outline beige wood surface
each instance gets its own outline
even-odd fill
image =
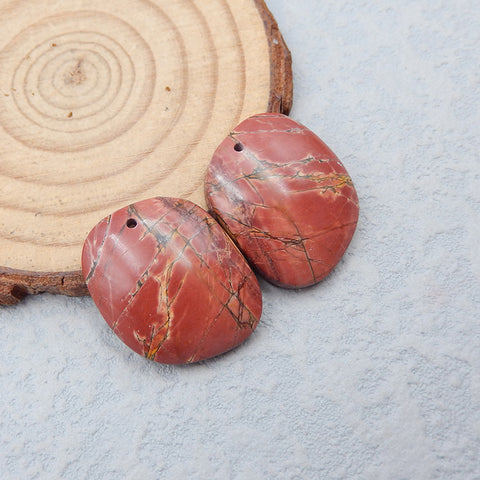
[[[154,196],[186,197],[204,207],[203,180],[206,167],[216,146],[240,120],[252,114],[268,110],[288,112],[291,104],[292,90],[289,53],[273,19],[261,0],[123,0],[100,2],[96,0],[38,0],[0,1],[0,197],[0,303],[14,303],[25,294],[46,291],[75,295],[86,293],[79,268],[81,249],[88,231],[105,215],[129,203]]]

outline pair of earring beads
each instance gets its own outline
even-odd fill
[[[205,193],[209,213],[188,200],[160,197],[141,201],[118,210],[99,222],[87,236],[82,253],[82,269],[89,292],[109,326],[128,347],[147,358],[161,363],[178,364],[197,362],[227,352],[248,338],[258,324],[262,309],[261,291],[253,269],[273,284],[287,288],[301,288],[317,283],[330,273],[347,249],[355,230],[358,218],[358,198],[350,176],[338,158],[312,131],[283,114],[265,113],[250,117],[238,125],[215,151],[205,177]]]

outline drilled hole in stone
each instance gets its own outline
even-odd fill
[[[135,228],[137,225],[137,221],[134,219],[132,218],[127,220],[126,225],[129,228]]]
[[[244,148],[243,144],[242,144],[238,142],[234,146],[234,150],[238,152],[241,152]]]

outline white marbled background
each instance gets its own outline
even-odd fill
[[[261,324],[247,344],[217,359],[189,367],[168,367],[148,362],[130,351],[112,334],[88,297],[76,299],[46,295],[28,299],[17,307],[0,308],[0,479],[34,479],[299,479],[480,480],[480,2],[473,0],[376,0],[267,1],[293,54],[295,93],[292,117],[313,129],[340,156],[357,186],[361,208],[360,224],[347,254],[331,276],[318,286],[301,291],[285,291],[262,282],[265,306]]]

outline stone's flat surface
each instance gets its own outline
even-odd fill
[[[329,274],[341,258],[349,244],[356,227],[359,209],[357,195],[351,179],[343,165],[332,151],[311,131],[288,117],[280,114],[259,114],[244,120],[222,143],[216,151],[209,167],[205,183],[207,203],[212,213],[236,241],[240,248],[251,262],[266,279],[280,286],[296,288],[315,284]]]
[[[91,295],[108,324],[123,342],[137,353],[158,362],[173,364],[196,362],[228,351],[243,341],[252,333],[260,318],[262,306],[261,294],[257,280],[241,253],[213,218],[192,202],[171,198],[155,198],[139,202],[119,210],[97,224],[87,237],[82,254],[82,269]]]

